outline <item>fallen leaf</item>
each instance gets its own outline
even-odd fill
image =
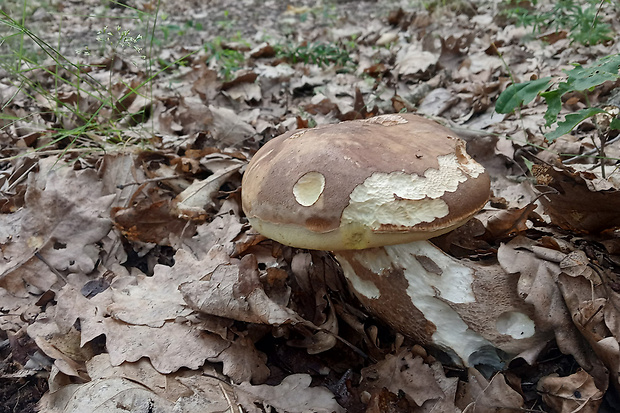
[[[503,374],[497,373],[489,382],[477,369],[471,368],[468,371],[468,380],[465,386],[465,391],[461,398],[457,400],[457,404],[463,411],[463,413],[509,413],[524,409],[524,404],[523,399],[520,394],[508,385]]]
[[[400,77],[406,79],[417,79],[424,78],[428,79],[431,75],[439,59],[439,55],[433,53],[429,51],[423,50],[421,44],[413,43],[404,47],[397,53],[396,58],[395,70]]]
[[[577,372],[567,377],[549,376],[543,377],[539,382],[537,386],[538,391],[542,393],[544,402],[558,413],[571,413],[575,412],[586,413],[594,413],[599,411],[603,396],[603,392],[597,388],[592,377],[583,370]]]
[[[88,273],[94,269],[95,264],[99,257],[99,251],[96,245],[111,229],[111,222],[108,216],[108,210],[116,195],[104,193],[103,186],[94,170],[75,171],[69,168],[59,165],[45,173],[34,174],[30,177],[25,199],[26,212],[21,215],[19,228],[2,248],[2,260],[0,260],[0,280],[30,261],[37,252],[54,270]],[[53,165],[47,165],[40,168],[47,169]]]
[[[178,195],[173,201],[173,210],[179,218],[195,220],[204,220],[207,216],[207,212],[215,207],[214,199],[219,195],[219,189],[230,176],[239,171],[244,164],[238,161],[231,160],[231,164],[227,167],[219,170],[204,180],[195,181],[186,189]]]
[[[253,137],[256,133],[255,129],[249,124],[245,122],[238,116],[236,112],[230,109],[222,107],[216,107],[210,104],[209,109],[213,117],[213,122],[209,127],[219,147],[229,147],[238,145],[248,138]]]
[[[173,411],[174,404],[156,395],[139,383],[123,378],[105,378],[91,381],[85,384],[70,384],[53,393],[48,393],[39,403],[40,410],[49,413],[126,413],[127,411],[138,412],[166,413]]]
[[[421,406],[428,400],[445,398],[445,394],[437,383],[432,370],[419,356],[415,356],[408,350],[406,349],[395,355],[388,354],[385,359],[374,365],[362,369],[363,389],[372,393],[385,388],[395,394],[403,391],[417,406]]]
[[[209,314],[252,323],[275,325],[280,325],[292,323],[305,322],[297,313],[275,302],[267,296],[258,277],[256,258],[252,255],[245,255],[240,262],[221,265],[214,270],[208,281],[193,281],[181,284],[180,290],[189,306],[199,311]]]
[[[269,406],[280,413],[321,413],[344,412],[344,410],[336,401],[333,394],[324,387],[310,387],[312,379],[310,375],[304,374],[294,374],[285,377],[279,385],[275,386],[263,385],[253,386],[248,383],[243,383],[237,386],[236,391],[238,401],[249,413],[260,413]]]
[[[545,165],[534,165],[532,171],[537,180],[537,189],[543,193],[540,199],[552,223],[564,229],[580,232],[598,232],[611,229],[620,226],[620,220],[616,211],[620,208],[620,190],[609,186],[606,190],[597,190],[593,188],[596,177],[590,172],[578,172],[568,166],[556,167]]]

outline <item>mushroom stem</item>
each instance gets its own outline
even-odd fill
[[[497,350],[516,354],[531,346],[536,332],[532,309],[518,297],[516,280],[494,266],[487,267],[451,257],[428,241],[417,241],[411,243],[359,250],[348,250],[334,252],[352,289],[362,304],[376,316],[398,331],[423,343],[435,345],[453,357],[453,363],[461,365],[494,364],[501,363]]]

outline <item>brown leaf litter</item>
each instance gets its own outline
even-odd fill
[[[49,390],[40,401],[41,412],[140,411],[410,412],[614,411],[614,398],[620,390],[619,269],[615,168],[586,160],[593,147],[587,125],[549,145],[542,137],[544,107],[538,101],[522,109],[519,118],[493,113],[493,102],[510,81],[561,74],[561,68],[618,51],[613,43],[585,48],[568,42],[560,32],[544,34],[549,44],[522,41],[526,32],[495,15],[496,4],[466,2],[457,10],[398,8],[383,2],[337,2],[332,24],[326,4],[289,5],[266,1],[254,10],[247,2],[213,1],[207,6],[184,2],[163,5],[171,22],[200,21],[206,29],[175,38],[159,57],[165,62],[184,57],[144,87],[145,69],[118,56],[85,63],[83,90],[56,84],[49,72],[70,79],[72,72],[60,66],[27,75],[56,94],[57,100],[22,90],[0,79],[3,113],[12,118],[1,120],[0,239],[0,380],[48,377]],[[420,346],[366,313],[350,294],[330,253],[286,248],[253,232],[240,208],[240,181],[247,161],[262,142],[291,129],[403,111],[414,111],[438,118],[468,140],[468,151],[492,173],[494,198],[474,221],[435,243],[476,270],[495,274],[518,292],[520,303],[546,337],[493,371],[449,365],[440,350]],[[272,46],[294,39],[352,43],[353,68],[287,63]],[[188,50],[227,32],[215,22],[228,16],[253,44],[244,51],[244,65],[224,80],[202,47],[189,57]],[[48,30],[61,22],[69,39],[84,38],[88,24],[99,24],[89,2],[58,6],[77,9],[86,18],[76,24],[69,13],[51,13],[38,23]],[[56,131],[84,126],[75,109],[96,117],[97,124],[119,126],[123,143],[134,149],[138,142],[150,150],[123,149],[98,130],[55,141]],[[589,102],[604,103],[614,89],[609,84],[589,92]],[[113,104],[105,107],[93,95],[101,84],[109,85]],[[570,96],[565,108],[583,108],[585,96]],[[607,155],[615,158],[619,146],[610,142]],[[111,8],[109,15],[123,17],[124,9]],[[146,12],[154,6],[148,2],[135,6]],[[530,177],[525,159],[535,162]],[[225,50],[241,49],[224,41]]]

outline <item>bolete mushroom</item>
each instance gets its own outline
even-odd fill
[[[411,114],[394,114],[289,132],[271,140],[254,155],[243,176],[242,189],[243,209],[254,229],[267,237],[289,246],[332,251],[354,293],[365,307],[396,330],[420,342],[437,346],[451,355],[456,364],[474,365],[487,355],[489,348],[515,354],[530,347],[537,340],[532,311],[517,295],[516,281],[495,267],[483,268],[451,257],[426,240],[448,232],[465,223],[486,204],[490,191],[490,179],[484,168],[466,153],[465,143],[450,130],[430,120]]]

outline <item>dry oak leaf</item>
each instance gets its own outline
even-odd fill
[[[178,317],[188,316],[192,311],[187,306],[178,288],[181,283],[191,280],[198,280],[207,274],[212,263],[195,259],[191,254],[184,250],[179,250],[175,255],[175,265],[171,267],[160,265],[155,265],[153,276],[149,277],[143,275],[126,277],[122,283],[120,277],[111,287],[113,292],[111,304],[107,306],[108,313],[114,318],[128,324],[161,327],[168,321],[173,321]]]
[[[534,319],[536,328],[554,333],[561,351],[566,354],[573,354],[580,363],[588,358],[587,353],[583,348],[582,339],[574,326],[570,312],[566,305],[564,297],[557,283],[558,277],[561,271],[558,264],[539,257],[548,249],[538,247],[535,241],[518,236],[506,244],[502,244],[499,248],[497,256],[499,264],[509,274],[515,274],[518,278],[518,292],[525,302],[534,307]],[[531,363],[535,360],[535,354],[530,354],[528,359]]]
[[[209,361],[214,362],[223,362],[223,374],[231,378],[234,382],[239,383],[243,382],[262,383],[269,378],[271,371],[266,365],[267,357],[264,353],[259,352],[254,345],[254,343],[249,337],[239,337],[226,349],[216,357],[211,358]]]
[[[386,388],[393,393],[397,394],[401,391],[405,393],[417,406],[421,406],[428,400],[445,398],[445,394],[435,379],[433,371],[419,356],[415,357],[409,350],[406,349],[395,355],[388,354],[385,359],[372,366],[367,367],[362,370],[363,386],[365,390],[372,393],[379,391],[383,388]]]
[[[235,243],[232,242],[242,231],[244,225],[240,221],[239,215],[224,203],[220,209],[220,212],[207,224],[201,224],[196,227],[196,234],[190,238],[183,239],[184,248],[191,250],[193,254],[201,259],[206,255],[215,255],[218,249],[228,257],[232,255],[235,251]],[[224,262],[216,258],[212,261],[218,264]]]
[[[207,281],[192,281],[182,284],[179,288],[189,306],[199,311],[212,315],[229,318],[240,321],[260,324],[279,325],[302,322],[308,323],[292,310],[277,303],[266,294],[260,281],[256,258],[252,255],[247,255],[240,260],[218,266]]]
[[[222,356],[222,352],[230,347],[231,343],[217,335],[202,331],[199,327],[188,322],[182,324],[173,320],[188,314],[188,310],[183,304],[183,299],[177,289],[179,283],[185,280],[199,279],[209,272],[215,264],[209,256],[202,260],[197,260],[184,250],[179,250],[175,256],[175,267],[156,266],[154,277],[143,277],[119,276],[112,283],[110,288],[90,299],[86,299],[75,289],[67,287],[59,294],[56,315],[60,324],[66,328],[74,323],[78,317],[81,322],[83,343],[92,339],[101,334],[105,334],[107,346],[112,364],[116,366],[126,361],[133,362],[147,356],[155,368],[162,373],[170,373],[184,367],[195,369],[203,365],[206,360],[214,360]],[[223,363],[234,362],[225,357]],[[235,369],[227,365],[226,369]]]
[[[205,360],[216,358],[231,345],[219,336],[201,331],[195,326],[173,322],[166,322],[162,327],[156,328],[145,326],[126,324],[107,317],[103,323],[105,337],[112,365],[119,365],[126,361],[134,362],[144,357],[148,357],[155,368],[160,372],[165,374],[176,371],[183,367],[196,369],[204,364]]]
[[[566,230],[582,232],[598,232],[615,228],[620,226],[620,218],[617,212],[620,207],[620,190],[612,187],[603,190],[594,187],[594,182],[599,182],[593,172],[580,172],[570,167],[565,166],[561,168],[544,165],[534,165],[532,171],[537,180],[537,189],[544,194],[540,199],[552,223]]]
[[[463,413],[510,413],[523,410],[524,404],[522,396],[508,385],[504,377],[501,373],[496,374],[489,382],[476,368],[469,368],[468,380],[465,388],[465,392],[457,402],[457,405],[462,408]]]
[[[145,413],[167,413],[173,411],[174,404],[155,394],[139,383],[124,378],[114,377],[94,380],[84,384],[71,384],[63,387],[53,393],[46,393],[39,403],[40,411],[48,413],[124,413],[128,412]]]
[[[86,363],[92,381],[80,385],[71,384],[44,395],[38,406],[47,413],[117,413],[128,411],[142,413],[152,412],[203,413],[222,413],[229,412],[236,406],[233,386],[216,377],[217,372],[207,371],[210,376],[205,376],[203,371],[186,371],[165,375],[156,371],[146,359],[142,359],[136,363],[124,363],[117,367],[111,366],[108,354],[102,354],[94,357]]]
[[[284,378],[280,384],[276,386],[263,385],[255,386],[245,383],[236,386],[237,401],[250,413],[261,413],[272,408],[279,413],[339,413],[345,411],[336,401],[332,393],[324,387],[310,387],[312,379],[310,375],[304,374],[294,374]]]
[[[112,224],[109,218],[109,207],[115,198],[115,194],[105,194],[102,183],[94,170],[89,169],[78,171],[58,165],[47,173],[30,174],[25,199],[25,208],[15,233],[9,240],[3,240],[0,261],[0,281],[21,268],[28,276],[31,271],[41,275],[26,279],[42,289],[49,288],[55,277],[46,283],[37,278],[50,271],[33,256],[37,253],[55,270],[83,273],[91,273],[99,256],[99,250],[96,244],[110,231]],[[10,277],[21,279],[23,274],[17,273]],[[44,170],[50,165],[42,164],[40,168]],[[3,284],[11,284],[11,280],[3,280]]]
[[[144,358],[134,363],[127,362],[117,366],[112,366],[108,353],[103,353],[94,356],[86,362],[86,366],[88,374],[92,380],[105,378],[122,377],[143,385],[156,393],[165,397],[170,400],[170,394],[173,398],[178,394],[192,394],[186,389],[180,393],[178,389],[170,390],[171,384],[174,384],[174,380],[169,380],[175,374],[165,375],[160,373],[154,369],[148,359]]]
[[[224,392],[232,393],[232,386],[225,382],[225,378],[209,367],[195,371],[187,370],[165,375],[156,371],[147,359],[142,359],[135,363],[124,363],[116,367],[112,366],[109,359],[109,355],[104,353],[96,356],[86,363],[89,376],[94,380],[98,379],[121,378],[128,379],[144,386],[154,393],[175,404],[173,411],[180,413],[184,412],[191,413],[197,412],[206,413],[225,412],[230,405]]]
[[[593,377],[583,370],[580,370],[570,376],[560,377],[551,375],[542,378],[537,385],[537,390],[542,393],[544,402],[556,412],[561,413],[595,413],[599,411],[603,396],[603,392],[596,387]]]

